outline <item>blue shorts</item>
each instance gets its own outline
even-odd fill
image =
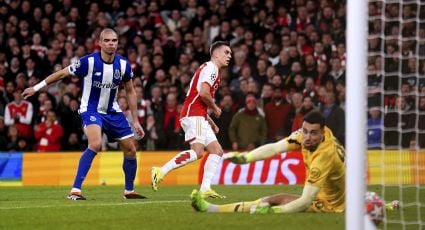
[[[81,114],[80,115],[82,119],[83,125],[85,127],[89,125],[95,124],[101,127],[102,131],[107,135],[108,141],[113,142],[113,141],[122,140],[134,136],[133,132],[128,121],[122,112],[113,113],[107,114],[103,114],[95,112],[90,112],[88,111]]]

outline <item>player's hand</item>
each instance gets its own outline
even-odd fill
[[[212,127],[213,131],[215,134],[219,133],[219,127],[217,125],[213,125]]]
[[[34,87],[28,87],[30,88],[26,88],[21,95],[25,98],[23,99],[26,99],[31,96],[35,94],[36,91],[32,88]]]
[[[141,137],[139,138],[143,138],[145,135],[145,133],[143,129],[138,121],[137,121],[133,123],[134,131],[137,132],[135,133]]]
[[[233,163],[238,164],[244,164],[248,163],[246,158],[244,154],[237,152],[228,152],[230,153],[223,154],[222,158],[224,159],[222,160],[227,160]]]
[[[222,112],[221,108],[220,108],[217,106],[215,106],[215,109],[214,107],[213,112],[214,116],[218,118],[220,116]]]
[[[269,207],[271,206],[265,206],[261,207],[255,205],[250,208],[250,214],[265,214],[272,213],[271,210],[273,210]]]

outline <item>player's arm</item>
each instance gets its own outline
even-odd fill
[[[210,90],[211,86],[207,83],[206,82],[202,82],[201,86],[200,95],[202,101],[212,110],[213,114],[217,117],[219,117],[221,113],[221,109],[215,104],[210,92]]]
[[[54,73],[53,73],[46,78],[44,80],[32,87],[26,88],[22,94],[25,100],[26,99],[31,96],[33,95],[42,88],[63,78],[64,78],[71,74],[70,73],[68,67],[66,67],[62,69]]]
[[[229,153],[223,155],[223,159],[226,159],[233,162],[233,163],[242,164],[266,159],[277,154],[291,150],[288,143],[287,138],[284,139],[273,143],[272,143],[261,146],[249,152],[244,154],[242,153],[233,152]]]
[[[272,206],[271,208],[273,213],[290,213],[301,212],[305,211],[309,208],[316,197],[320,190],[320,188],[316,186],[312,185],[305,185],[301,197],[286,204],[277,206]]]
[[[127,99],[130,109],[133,120],[133,126],[136,133],[141,137],[142,137],[145,135],[144,131],[139,122],[137,112],[137,99],[135,90],[133,84],[132,79],[129,80],[125,82],[125,87]]]
[[[208,114],[207,117],[208,118],[206,118],[211,127],[214,132],[214,133],[218,133],[219,132],[219,128],[211,118]]]

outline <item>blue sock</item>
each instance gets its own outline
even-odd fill
[[[77,174],[74,181],[73,188],[76,188],[81,189],[82,184],[91,166],[93,160],[97,153],[92,150],[88,148],[83,152],[83,153],[80,158],[79,165],[78,164]]]
[[[137,168],[137,161],[136,157],[132,158],[130,158],[124,157],[123,164],[123,169],[125,176],[125,190],[131,191],[134,190],[134,182],[136,174]]]

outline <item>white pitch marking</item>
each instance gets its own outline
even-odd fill
[[[81,204],[73,205],[50,205],[30,206],[26,206],[6,207],[0,207],[0,210],[5,210],[22,209],[43,208],[52,208],[73,207],[83,207],[94,206],[92,207],[99,206],[114,206],[135,205],[153,204],[174,203],[180,203],[189,202],[189,200],[179,200],[159,201],[151,201],[141,202],[121,203],[87,203],[87,201],[70,201],[65,200],[65,202],[76,202],[80,203],[81,202]],[[87,204],[82,204],[85,203]]]

